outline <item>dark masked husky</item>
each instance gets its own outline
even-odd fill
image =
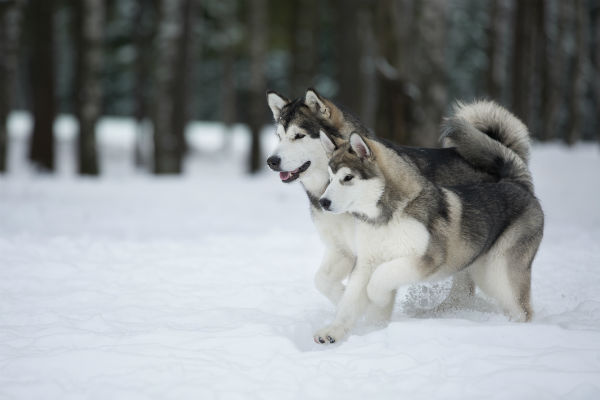
[[[364,137],[371,137],[370,133],[357,119],[317,93],[314,89],[308,89],[304,96],[291,101],[272,91],[267,93],[267,100],[274,117],[279,144],[267,161],[270,168],[278,173],[283,183],[298,181],[303,185],[310,202],[312,218],[326,249],[322,263],[315,276],[315,286],[336,305],[345,290],[342,282],[349,274],[355,264],[354,220],[350,214],[333,214],[324,212],[318,202],[330,179],[327,171],[328,157],[319,140],[319,130],[323,131],[335,140],[347,140],[351,132],[358,132]],[[470,162],[470,157],[478,161],[477,142],[464,147],[462,143],[453,144],[453,148],[425,149],[405,147],[383,142],[385,146],[408,156],[427,179],[443,185],[456,185],[478,182],[494,182],[498,180],[496,174]],[[527,157],[528,139],[527,129],[518,121],[508,120],[491,109],[469,106],[461,110],[467,114],[466,119],[481,129],[494,135],[498,141]],[[454,298],[469,292],[472,285],[467,275],[456,275],[450,297]],[[390,310],[375,310],[374,319],[386,319]]]
[[[322,144],[330,156],[329,167],[330,184],[319,200],[322,208],[336,215],[352,215],[355,220],[355,244],[356,264],[338,306],[337,314],[333,323],[315,334],[315,342],[335,342],[346,335],[370,301],[383,308],[391,307],[395,290],[403,285],[445,278],[458,273],[464,274],[486,293],[496,299],[511,318],[518,321],[527,321],[531,318],[530,293],[531,266],[542,237],[544,219],[541,207],[534,194],[532,180],[526,162],[529,152],[527,141],[513,141],[510,148],[500,142],[507,142],[506,129],[524,128],[516,118],[494,103],[484,102],[466,106],[459,106],[455,116],[447,121],[443,139],[480,168],[496,178],[497,182],[457,183],[444,184],[427,177],[410,152],[393,149],[382,142],[353,133],[343,144],[321,131]]]

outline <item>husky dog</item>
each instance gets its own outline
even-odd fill
[[[531,265],[541,240],[543,229],[543,211],[533,192],[533,184],[526,162],[529,152],[526,128],[512,115],[494,103],[485,102],[467,106],[459,105],[455,116],[447,121],[444,136],[447,145],[455,145],[459,152],[480,168],[497,177],[497,181],[446,185],[433,181],[425,175],[410,153],[395,150],[378,141],[353,132],[345,143],[339,143],[322,131],[320,135],[324,147],[330,156],[329,167],[330,183],[318,202],[322,208],[333,214],[352,215],[356,222],[356,263],[339,304],[334,322],[314,335],[315,342],[332,344],[346,335],[370,301],[382,308],[389,308],[396,289],[404,285],[443,278],[459,273],[465,275],[486,293],[496,299],[511,318],[518,321],[527,321],[531,318],[530,293]]]
[[[351,132],[357,132],[366,137],[371,136],[370,132],[353,116],[337,107],[334,103],[318,94],[314,89],[308,89],[305,96],[291,101],[273,91],[267,92],[267,99],[276,124],[276,134],[280,143],[267,161],[270,168],[278,172],[283,183],[298,181],[303,185],[310,202],[312,218],[319,234],[326,247],[325,255],[315,277],[315,286],[336,305],[345,290],[342,282],[350,273],[355,264],[354,233],[354,220],[350,214],[333,214],[323,212],[318,200],[322,195],[329,181],[329,176],[327,171],[328,157],[319,140],[319,131],[322,130],[335,140],[347,140]],[[496,176],[479,167],[472,165],[456,148],[436,149],[424,149],[396,146],[386,142],[386,146],[401,152],[411,158],[422,174],[432,181],[446,185],[455,185],[477,182],[492,182],[497,180]],[[471,285],[456,278],[451,292],[457,295],[466,291],[462,288]],[[517,141],[513,136],[513,130],[504,131],[500,128],[504,134],[499,140],[509,143]],[[383,315],[374,317],[386,320],[385,310]],[[474,151],[477,146],[471,146]],[[465,154],[470,155],[466,149]]]
[[[283,183],[298,181],[303,185],[309,199],[312,219],[326,248],[322,262],[315,276],[315,287],[334,304],[338,304],[344,290],[343,280],[348,277],[355,264],[354,233],[354,221],[351,215],[324,213],[318,201],[329,182],[329,176],[327,171],[328,157],[319,140],[319,131],[322,130],[335,140],[347,140],[351,132],[358,132],[364,137],[370,137],[371,133],[354,116],[344,111],[312,89],[308,89],[303,97],[291,101],[276,92],[267,91],[267,100],[276,124],[276,134],[280,142],[267,161],[271,169],[279,172]],[[477,142],[463,149],[463,143],[454,144],[448,139],[449,148],[437,149],[424,149],[399,146],[384,142],[388,146],[410,157],[426,178],[443,185],[457,185],[476,182],[496,182],[497,176],[478,166],[471,163],[468,157],[477,157]],[[528,141],[527,129],[523,127],[508,126],[488,109],[475,109],[465,106],[466,119],[485,131],[493,132],[499,142],[510,148]],[[473,284],[467,274],[458,274],[454,277],[448,303],[473,292]],[[373,320],[385,322],[392,308],[385,310],[374,310]]]
[[[318,201],[328,183],[327,156],[319,140],[319,131],[323,130],[333,137],[343,138],[343,132],[357,131],[368,136],[368,131],[351,115],[342,111],[331,102],[321,96],[313,89],[308,89],[304,97],[290,101],[273,91],[267,92],[267,99],[276,124],[276,134],[280,142],[272,155],[266,160],[271,170],[278,171],[282,182],[289,183],[297,180],[302,184],[310,202],[311,215],[318,232],[326,247],[325,255],[315,277],[315,284],[318,290],[328,298],[332,303],[337,304],[342,295],[344,288],[342,281],[348,276],[354,265],[355,259],[353,246],[354,222],[350,215],[337,215],[327,214],[322,211]]]

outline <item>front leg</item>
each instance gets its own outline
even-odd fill
[[[386,307],[392,302],[395,296],[395,290],[405,285],[416,283],[421,281],[426,277],[428,269],[428,265],[421,257],[400,257],[384,263],[377,266],[369,280],[367,288],[368,298],[374,303],[380,307]]]
[[[372,265],[361,265],[358,262],[351,274],[350,278],[341,298],[335,318],[332,324],[316,332],[314,336],[314,341],[318,343],[333,343],[342,339],[348,333],[355,323],[362,315],[369,302],[366,289],[372,270]]]
[[[326,252],[320,267],[315,276],[315,285],[319,291],[323,294],[335,305],[339,303],[344,291],[344,286],[341,282],[350,274],[355,263],[355,257],[347,252],[337,249],[326,248]]]
[[[388,304],[383,307],[381,307],[370,301],[365,313],[365,321],[368,325],[372,325],[381,327],[386,326],[390,322],[394,307],[396,295],[395,291],[394,291]]]

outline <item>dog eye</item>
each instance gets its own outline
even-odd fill
[[[300,139],[306,136],[303,134],[298,134],[300,133],[296,134],[294,137],[294,140]]]
[[[344,182],[348,182],[352,180],[354,176],[352,175],[346,175],[343,180]]]

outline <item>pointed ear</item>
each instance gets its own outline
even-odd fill
[[[306,93],[304,102],[315,114],[319,114],[323,117],[329,119],[331,118],[331,110],[329,106],[325,102],[323,98],[313,89],[309,88]]]
[[[323,146],[327,154],[330,155],[335,151],[337,147],[333,140],[322,130],[320,130],[320,139]]]
[[[349,140],[350,141],[350,145],[353,150],[359,157],[362,160],[370,158],[372,153],[370,149],[364,140],[360,135],[356,133],[352,133]]]
[[[267,91],[267,101],[269,106],[271,110],[275,121],[279,118],[282,109],[285,105],[289,103],[289,100],[284,97],[273,91]]]

